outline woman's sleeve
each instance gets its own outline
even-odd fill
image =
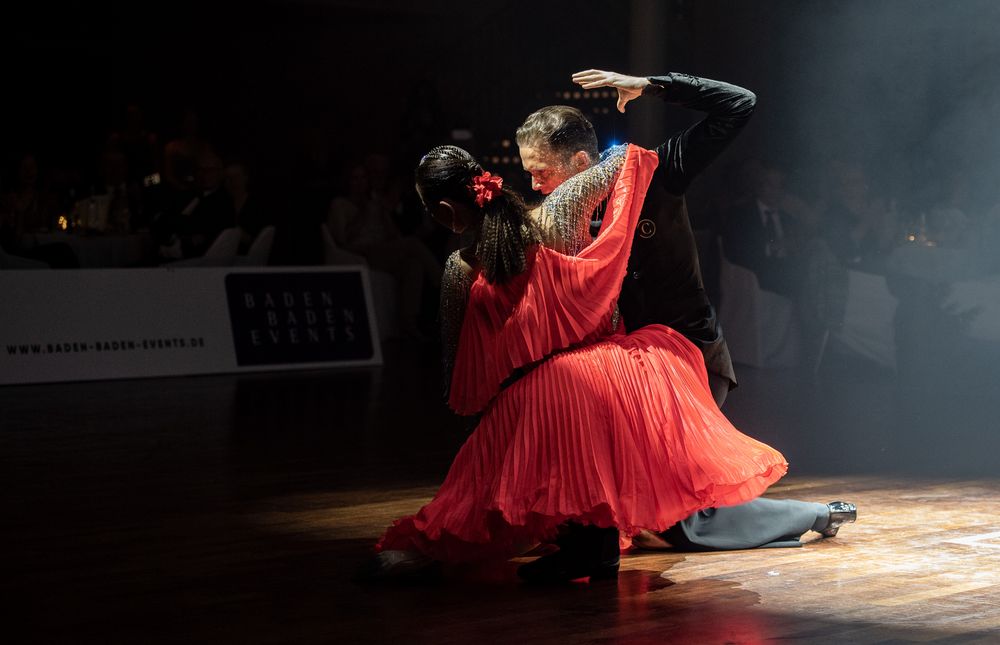
[[[624,160],[627,145],[619,145],[606,152],[599,163],[565,181],[545,199],[541,207],[541,219],[545,231],[546,245],[566,255],[576,255],[592,241],[590,226],[593,213],[608,196]]]
[[[458,250],[449,256],[446,262],[442,279],[439,314],[441,331],[443,370],[446,400],[450,390],[451,378],[458,346],[470,288],[473,281],[474,272],[469,271],[462,259]]]

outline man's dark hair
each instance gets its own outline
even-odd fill
[[[592,161],[597,161],[600,153],[594,127],[581,111],[571,106],[555,105],[542,108],[529,115],[516,132],[516,140],[519,147],[543,144],[564,159],[582,150],[588,154]]]

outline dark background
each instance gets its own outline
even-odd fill
[[[441,0],[422,2],[285,1],[255,3],[217,2],[130,3],[42,2],[27,8],[4,8],[2,156],[9,180],[10,165],[26,150],[34,150],[50,163],[91,164],[108,133],[123,123],[125,105],[136,102],[145,112],[148,127],[167,141],[176,133],[182,108],[193,107],[200,113],[204,136],[227,154],[252,159],[259,177],[286,179],[307,157],[327,156],[335,167],[371,151],[394,153],[407,138],[407,106],[417,87],[432,87],[439,100],[442,127],[472,129],[477,147],[486,152],[510,134],[525,114],[572,88],[568,76],[577,69],[597,66],[646,75],[675,70],[732,81],[755,90],[760,100],[757,115],[737,145],[758,155],[784,160],[803,175],[831,156],[861,156],[901,198],[925,185],[943,165],[961,164],[975,177],[981,200],[993,200],[998,107],[996,27],[1000,6],[986,0],[945,3],[916,0],[840,1],[809,0],[662,2],[656,28],[663,59],[653,68],[636,69],[629,52],[641,47],[632,26],[650,2],[582,1],[464,3]],[[610,114],[598,126],[607,141],[628,135],[628,118]],[[665,112],[668,125],[684,122],[688,115]]]
[[[1000,4],[989,0],[934,2],[927,0],[729,0],[492,2],[287,0],[256,3],[44,3],[3,9],[3,89],[0,104],[0,193],[8,189],[14,163],[27,151],[36,150],[44,173],[54,165],[92,168],[110,132],[121,128],[127,104],[139,104],[161,144],[177,136],[182,109],[193,108],[200,114],[202,136],[224,155],[249,160],[255,191],[264,197],[280,230],[275,253],[279,264],[321,262],[318,246],[288,244],[281,225],[294,222],[313,239],[343,172],[372,151],[390,156],[404,176],[422,153],[462,129],[472,136],[460,142],[482,158],[499,153],[525,115],[574,91],[571,72],[592,67],[643,75],[678,71],[729,81],[752,89],[758,96],[756,115],[732,147],[695,183],[688,197],[695,228],[712,226],[710,203],[734,191],[731,168],[750,155],[772,161],[784,170],[790,190],[811,201],[822,195],[828,161],[842,158],[863,165],[873,192],[912,214],[945,198],[949,176],[964,176],[969,182],[968,214],[979,220],[999,203],[1000,46],[995,36]],[[998,377],[997,348],[962,342],[954,320],[930,318],[901,351],[915,365],[905,379],[850,361],[834,374],[844,396],[827,406],[810,406],[809,423],[829,424],[831,436],[868,412],[857,397],[874,377],[899,397],[886,408],[901,452],[925,455],[921,438],[961,429],[963,438],[993,436],[992,392]],[[621,116],[607,98],[572,100],[593,116],[603,144],[626,139],[651,147],[695,116],[651,101],[637,101]],[[961,458],[995,471],[991,452],[971,449]],[[524,181],[518,164],[499,168],[509,181]],[[765,409],[772,391],[751,395],[746,388],[733,396],[755,397]]]

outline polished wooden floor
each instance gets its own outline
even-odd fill
[[[993,400],[968,386],[942,395],[930,406],[927,390],[899,387],[889,375],[832,368],[816,382],[796,374],[742,371],[743,383],[725,409],[742,429],[781,448],[792,461],[792,473],[769,494],[824,502],[843,498],[858,503],[861,517],[834,539],[813,541],[802,548],[702,554],[627,554],[619,581],[540,589],[518,584],[511,563],[490,571],[458,572],[443,581],[421,585],[359,586],[350,581],[382,529],[394,518],[413,511],[433,494],[466,430],[439,403],[433,353],[400,349],[378,370],[11,387],[0,389],[0,480],[3,546],[1,639],[10,643],[478,643],[763,643],[1000,643],[1000,488]]]

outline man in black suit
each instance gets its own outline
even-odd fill
[[[628,270],[618,301],[625,326],[631,331],[656,322],[676,329],[700,348],[704,356],[713,395],[720,407],[736,381],[732,363],[717,317],[704,289],[694,236],[683,196],[692,180],[715,159],[743,128],[753,113],[756,97],[752,92],[730,84],[676,73],[646,78],[590,69],[572,76],[585,90],[611,86],[619,92],[618,109],[623,113],[627,102],[645,95],[657,96],[668,103],[706,113],[704,120],[673,134],[656,149],[660,162],[652,181],[667,193],[659,204],[649,199],[643,209],[630,254]],[[826,505],[792,500],[759,499],[739,506],[699,511],[659,536],[646,535],[647,546],[668,546],[690,550],[742,549],[763,546],[799,546],[798,538],[810,529],[832,537],[843,523],[854,521],[855,507],[838,501]],[[530,115],[516,133],[523,168],[532,176],[532,189],[546,194],[599,159],[597,138],[592,126],[578,109],[566,106],[547,106]],[[582,527],[587,530],[570,531],[559,545],[569,553],[600,553],[600,549],[581,546],[580,542],[608,539],[590,535],[593,527]],[[557,579],[571,571],[586,570],[575,563],[551,560],[551,565],[536,566],[524,576],[536,579]]]
[[[694,236],[683,195],[690,183],[734,139],[752,115],[756,98],[753,93],[730,84],[675,73],[660,77],[642,78],[594,70],[573,75],[584,88],[613,87],[620,91],[619,110],[623,112],[626,102],[643,95],[654,95],[672,104],[708,113],[704,120],[670,137],[656,149],[660,162],[651,185],[661,187],[662,193],[648,197],[631,251],[627,275],[618,304],[627,327],[632,330],[654,323],[667,325],[683,334],[703,351],[714,397],[721,406],[729,390],[736,386],[735,372],[715,312],[705,291]],[[565,106],[550,106],[532,113],[518,130],[517,140],[524,169],[532,176],[532,188],[546,195],[569,177],[585,169],[598,159],[598,142],[592,126],[578,110]]]
[[[152,230],[161,247],[162,257],[171,259],[199,257],[204,254],[223,230],[236,226],[236,214],[232,200],[223,186],[224,168],[221,158],[213,151],[207,150],[198,157],[195,173],[196,192],[191,194],[177,193],[175,207],[167,210],[153,222]]]
[[[741,167],[739,181],[745,188],[745,195],[729,207],[725,213],[721,232],[723,253],[728,261],[751,270],[756,276],[761,288],[778,293],[794,300],[798,298],[804,269],[800,264],[799,246],[801,235],[799,224],[786,205],[791,204],[801,209],[800,201],[784,193],[784,176],[780,169],[755,159],[750,159]]]

